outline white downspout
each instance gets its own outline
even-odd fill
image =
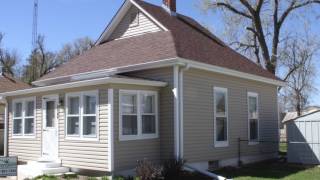
[[[180,69],[179,65],[174,65],[173,70],[173,81],[174,88],[173,86],[174,104],[174,150],[175,158],[178,159],[180,158],[180,140],[179,135],[180,137],[179,116],[179,78],[179,69]]]
[[[174,126],[175,154],[176,159],[184,158],[183,157],[183,147],[184,143],[183,138],[183,91],[183,75],[184,71],[188,70],[189,66],[186,64],[180,64],[174,66],[174,87],[173,91],[174,95]]]
[[[179,73],[179,110],[180,124],[179,122],[180,128],[180,158],[184,159],[184,102],[183,98],[184,88],[183,90],[184,82],[183,84],[184,78],[184,72],[188,70],[189,70],[189,65],[184,65],[184,67],[181,67]]]

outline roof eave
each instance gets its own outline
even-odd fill
[[[167,86],[167,82],[138,79],[125,78],[113,77],[103,77],[105,78],[100,78],[96,79],[88,80],[73,82],[63,84],[53,85],[41,87],[31,88],[27,89],[8,92],[2,93],[0,93],[0,97],[6,97],[22,95],[37,93],[46,92],[48,91],[59,90],[88,86],[98,85],[107,84],[118,84],[137,85],[146,86],[159,87],[163,87]]]
[[[207,71],[221,74],[231,76],[249,80],[260,82],[273,85],[280,87],[282,87],[286,86],[286,83],[282,81],[265,77],[248,73],[242,72],[235,70],[218,66],[208,64],[182,58],[180,58],[178,62],[188,64],[189,67],[203,70]]]

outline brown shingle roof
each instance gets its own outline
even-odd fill
[[[275,75],[260,67],[245,57],[236,52],[226,45],[209,31],[191,18],[178,14],[175,16],[171,16],[162,8],[140,0],[136,0],[137,3],[162,24],[170,31],[162,32],[152,33],[134,37],[108,42],[95,47],[84,54],[73,59],[40,79],[43,80],[58,77],[98,70],[106,69],[130,65],[155,61],[165,59],[179,57],[230,69],[252,74],[268,78],[279,80]]]
[[[2,73],[4,74],[0,75],[0,93],[12,91],[24,89],[31,88],[31,86],[17,79],[16,79],[9,75]]]
[[[258,66],[253,62],[230,48],[227,46],[219,39],[194,20],[192,18],[179,14],[176,16],[171,16],[167,13],[161,8],[157,6],[138,0],[137,1],[144,9],[159,21],[172,32],[173,37],[176,45],[178,56],[183,58],[202,62],[243,72],[279,80],[273,74],[262,68]]]

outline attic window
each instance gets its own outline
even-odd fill
[[[130,16],[130,27],[134,27],[139,26],[139,12],[133,12],[135,13],[131,13]]]

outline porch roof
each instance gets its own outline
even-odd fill
[[[88,86],[106,84],[117,84],[138,85],[147,86],[160,87],[164,87],[168,84],[166,82],[150,80],[138,78],[133,78],[125,76],[108,76],[108,77],[86,80],[72,82],[61,84],[53,85],[41,87],[36,87],[25,89],[0,93],[0,98],[6,97],[36,93],[38,93],[55,90],[61,90],[65,89],[81,87]]]

